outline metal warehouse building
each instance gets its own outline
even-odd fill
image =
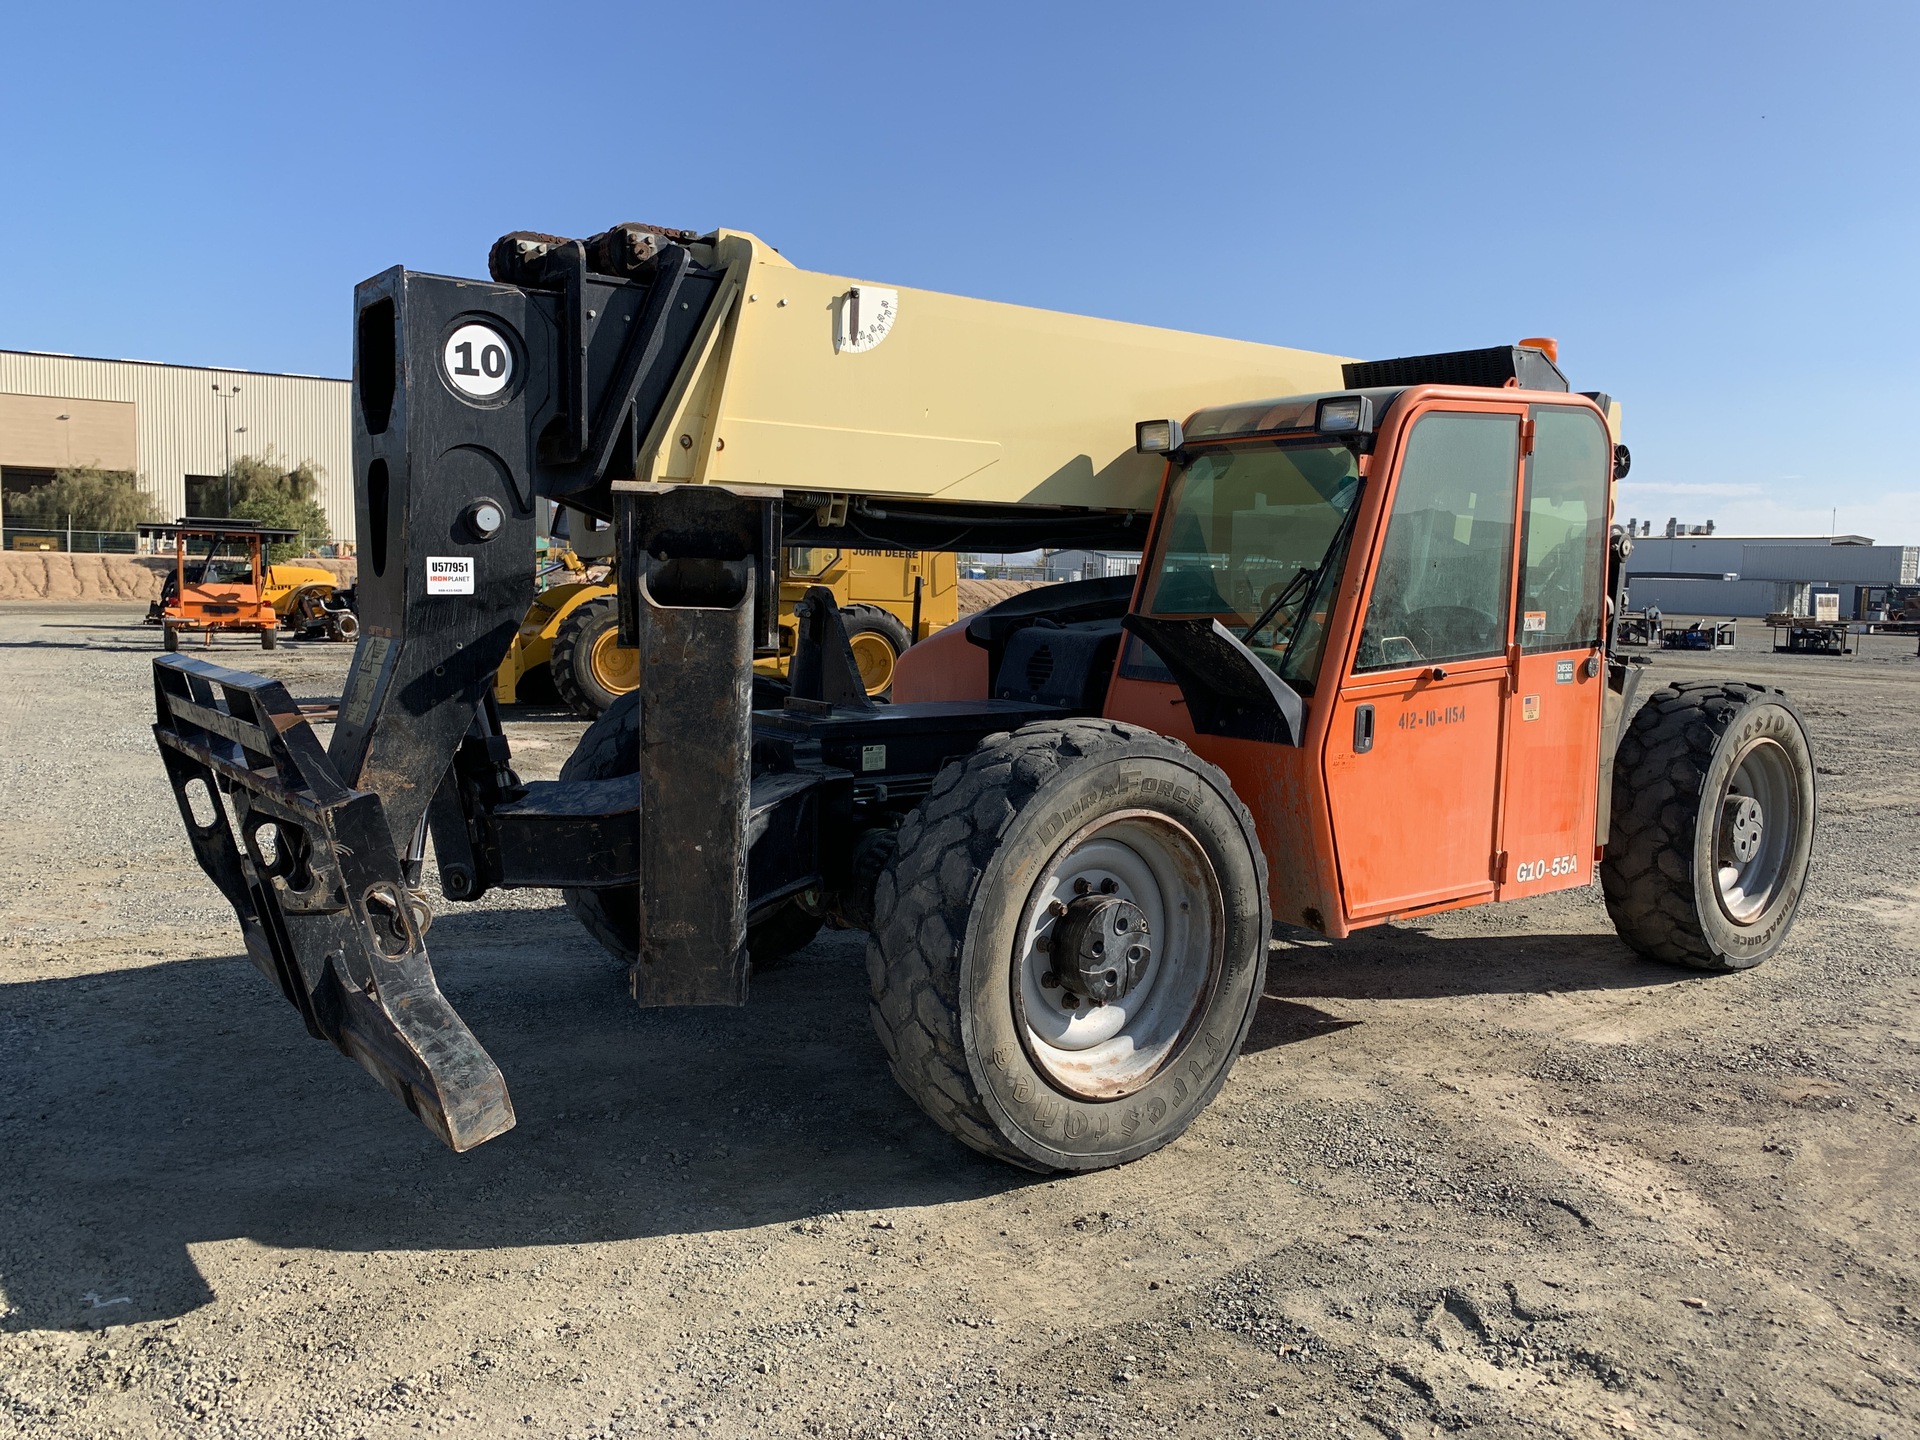
[[[1806,537],[1683,534],[1638,538],[1627,565],[1630,604],[1640,608],[1655,604],[1669,616],[1750,617],[1780,612],[1808,614],[1811,590],[1837,590],[1841,615],[1853,615],[1858,587],[1865,585],[1912,585],[1920,568],[1920,547],[1875,544],[1868,536],[1850,535]]]
[[[189,513],[189,499],[205,496],[233,457],[272,455],[289,466],[310,460],[321,473],[320,497],[337,541],[354,539],[349,381],[339,379],[0,350],[0,486],[8,495],[42,482],[64,466],[88,466],[133,471],[167,518]]]

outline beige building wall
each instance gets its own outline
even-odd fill
[[[219,475],[228,458],[272,454],[289,464],[310,460],[321,470],[320,496],[336,540],[355,539],[349,381],[336,379],[0,350],[0,465],[39,468],[92,464],[134,471],[168,519],[184,513],[186,475]]]
[[[0,465],[47,469],[88,466],[119,470],[137,470],[136,405],[125,401],[82,400],[0,393]]]

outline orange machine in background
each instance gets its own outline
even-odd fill
[[[267,593],[273,577],[266,546],[298,538],[294,530],[265,528],[245,520],[184,518],[174,523],[142,525],[139,533],[143,539],[173,541],[176,560],[175,573],[147,619],[162,626],[164,649],[178,651],[181,631],[201,631],[210,645],[216,630],[256,631],[264,649],[275,649],[281,620]]]

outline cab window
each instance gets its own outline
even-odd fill
[[[188,583],[200,585],[248,584],[253,583],[254,573],[252,549],[245,541],[219,537],[188,537],[186,576]]]
[[[1515,641],[1529,652],[1592,647],[1599,644],[1604,570],[1607,545],[1607,501],[1611,475],[1611,440],[1598,417],[1582,408],[1543,406],[1536,409],[1534,450],[1529,462],[1522,519],[1521,599],[1515,621]]]
[[[786,577],[798,580],[819,579],[840,560],[842,552],[836,548],[804,547],[789,547],[784,552]]]
[[[1512,414],[1429,413],[1416,421],[1408,438],[1355,664],[1356,672],[1382,671],[1504,653],[1513,547],[1520,416]]]
[[[1360,486],[1356,456],[1347,446],[1316,440],[1308,443],[1259,441],[1198,449],[1170,478],[1159,537],[1146,565],[1150,576],[1143,611],[1152,616],[1213,617],[1246,643],[1257,657],[1298,689],[1310,690],[1317,672],[1327,619]],[[1122,673],[1150,679],[1171,679],[1145,646],[1130,643]]]

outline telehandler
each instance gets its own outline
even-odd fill
[[[1570,392],[1549,341],[1366,363],[865,283],[798,269],[753,236],[624,226],[582,241],[520,233],[495,243],[488,282],[388,270],[357,289],[354,424],[365,626],[327,746],[278,682],[181,656],[156,657],[156,737],[200,863],[234,906],[251,956],[320,1036],[359,1062],[456,1151],[515,1123],[504,1077],[438,989],[426,950],[428,835],[445,901],[470,902],[497,886],[557,886],[649,1005],[743,1004],[751,975],[833,923],[867,930],[873,1021],[896,1078],[936,1122],[975,1150],[1036,1171],[1094,1169],[1146,1155],[1179,1134],[1224,1083],[1259,1002],[1275,922],[1341,938],[1361,927],[1600,882],[1619,935],[1640,954],[1708,971],[1745,969],[1779,950],[1798,911],[1815,827],[1815,773],[1802,720],[1780,692],[1742,681],[1667,686],[1634,710],[1640,667],[1604,643],[1631,542],[1609,526],[1614,482],[1628,465],[1607,395]],[[790,699],[755,713],[751,663],[777,650],[778,553],[791,545],[1015,550],[1044,544],[1144,550],[1139,576],[1034,590],[947,629],[902,656],[890,706],[869,702],[830,591],[802,599]],[[488,690],[530,596],[530,529],[540,496],[610,518],[617,538],[620,635],[638,651],[639,686],[592,725],[556,782],[519,779]]]

